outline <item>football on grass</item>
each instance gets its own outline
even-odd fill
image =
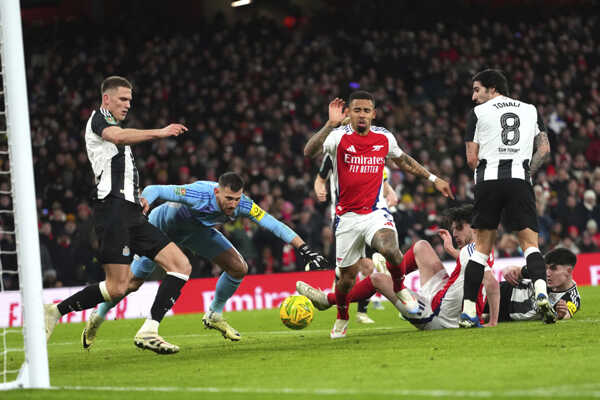
[[[284,325],[291,329],[299,330],[308,326],[312,321],[314,314],[314,307],[311,301],[307,297],[299,295],[294,295],[286,298],[282,303],[279,310],[280,312],[280,318]]]

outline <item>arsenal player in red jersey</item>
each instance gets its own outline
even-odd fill
[[[432,181],[436,189],[447,197],[453,197],[450,187],[447,182],[433,175],[411,157],[400,149],[393,134],[383,127],[372,126],[371,122],[376,117],[374,97],[369,93],[362,90],[350,94],[348,110],[343,100],[336,98],[329,105],[329,119],[323,128],[309,140],[304,149],[305,156],[314,157],[323,152],[331,155],[334,165],[332,177],[337,191],[336,217],[334,225],[336,237],[336,265],[341,269],[341,275],[335,289],[338,315],[330,335],[332,339],[345,337],[349,319],[347,295],[355,282],[358,269],[357,261],[365,255],[365,244],[370,246],[385,257],[394,281],[394,290],[410,314],[417,314],[418,304],[410,292],[402,285],[405,273],[402,268],[402,254],[399,249],[396,230],[393,218],[386,205],[382,190],[384,165],[386,158],[391,158],[401,170]],[[347,114],[350,118],[350,124],[340,125]]]

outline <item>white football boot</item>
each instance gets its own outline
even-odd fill
[[[334,339],[343,338],[346,336],[348,324],[349,324],[349,320],[336,319],[336,320],[330,334],[331,339]]]
[[[228,339],[232,341],[238,341],[242,338],[238,331],[231,327],[223,317],[222,314],[213,311],[209,311],[203,316],[202,320],[204,325],[206,329],[214,329],[220,331],[225,339]]]
[[[98,315],[97,310],[93,310],[90,316],[82,333],[81,340],[82,345],[84,349],[89,349],[93,344],[97,335],[97,332],[101,324],[104,322],[104,318]]]
[[[296,281],[296,288],[299,294],[303,295],[310,299],[314,306],[319,310],[325,310],[331,307],[327,299],[327,295],[322,291],[313,287],[310,285],[302,281]]]

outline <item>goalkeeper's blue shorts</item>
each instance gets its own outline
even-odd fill
[[[172,207],[166,203],[152,210],[149,216],[149,222],[160,229],[172,241],[180,247],[189,249],[195,254],[211,261],[217,256],[233,247],[230,241],[220,232],[216,229],[211,227],[206,227],[196,222],[192,225],[188,224],[183,225],[174,223],[178,208]],[[151,275],[157,265],[154,261],[146,257],[136,257],[130,266],[135,277],[145,279]]]

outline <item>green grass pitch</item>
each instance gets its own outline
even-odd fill
[[[161,335],[181,347],[181,353],[163,356],[134,348],[133,337],[142,320],[122,320],[105,322],[91,351],[82,351],[79,341],[83,324],[58,325],[48,346],[52,391],[28,390],[0,392],[0,399],[259,399],[355,399],[524,398],[600,398],[600,287],[581,288],[583,307],[573,320],[550,325],[539,322],[507,323],[492,329],[456,330],[421,332],[402,320],[388,302],[382,311],[370,310],[370,316],[377,321],[375,325],[359,325],[352,318],[347,338],[332,341],[328,336],[336,311],[316,312],[314,322],[301,332],[285,328],[279,319],[278,310],[227,313],[226,317],[243,335],[242,341],[235,343],[225,341],[218,332],[203,329],[200,315],[185,315],[166,318],[161,327]]]

